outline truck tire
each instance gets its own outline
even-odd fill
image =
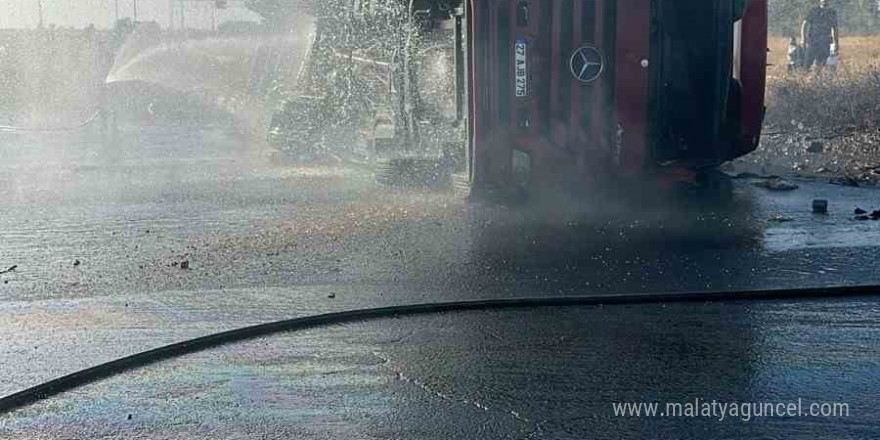
[[[450,185],[451,181],[451,173],[448,167],[438,158],[397,158],[377,161],[376,176],[377,182],[385,186],[411,188],[438,188]]]

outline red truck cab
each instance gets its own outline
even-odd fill
[[[577,187],[599,179],[656,179],[661,182],[689,179],[724,162],[749,153],[757,147],[763,121],[767,42],[767,0],[470,0],[466,2],[468,30],[468,179],[472,190],[565,185]]]

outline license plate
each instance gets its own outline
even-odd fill
[[[515,97],[527,97],[529,93],[528,86],[528,70],[527,53],[528,45],[525,40],[520,39],[515,42],[515,63],[514,67],[515,73]]]

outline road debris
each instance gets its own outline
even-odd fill
[[[812,205],[812,209],[813,213],[818,214],[828,214],[828,201],[824,199],[814,199]]]
[[[823,167],[819,167],[816,171],[816,173],[821,174],[835,174],[840,172],[840,170],[838,169],[834,169],[829,167],[821,166]]]
[[[761,174],[750,172],[741,172],[730,177],[737,179],[776,179],[781,177],[777,175]]]
[[[754,186],[774,191],[789,191],[794,190],[800,188],[797,184],[788,181],[782,178],[777,177],[753,183]]]
[[[781,223],[794,221],[795,220],[791,217],[786,216],[779,214],[773,216],[767,221]]]
[[[840,177],[836,177],[829,180],[829,184],[844,186],[859,187],[860,185],[859,181],[856,178],[848,176],[844,176]]]
[[[16,270],[18,266],[16,265],[14,265],[3,271],[0,271],[0,275],[12,272]]]
[[[874,210],[870,213],[867,211],[857,206],[854,210],[854,219],[860,221],[864,221],[871,220],[876,221],[880,220],[880,209]]]

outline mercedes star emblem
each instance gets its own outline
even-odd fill
[[[589,83],[594,81],[600,77],[604,70],[604,56],[600,50],[592,46],[586,45],[575,50],[570,59],[570,70],[576,79],[584,83]]]

